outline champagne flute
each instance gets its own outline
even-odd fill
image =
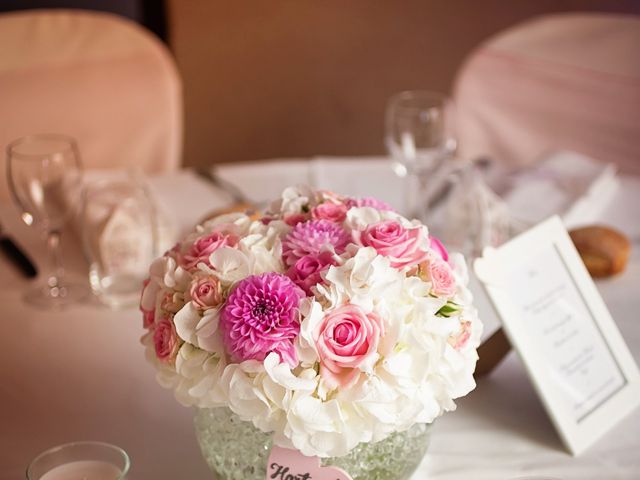
[[[385,121],[385,144],[392,158],[392,168],[397,175],[406,179],[404,212],[425,222],[428,211],[428,204],[434,192],[444,181],[447,174],[442,167],[446,160],[453,157],[456,147],[452,124],[452,103],[445,95],[434,92],[417,90],[400,92],[391,97],[387,105]]]
[[[42,134],[20,138],[7,146],[7,178],[13,199],[21,211],[21,218],[27,225],[40,227],[46,235],[48,252],[51,259],[52,270],[43,283],[37,285],[26,292],[25,299],[29,304],[44,308],[60,308],[79,300],[89,293],[86,285],[68,283],[65,279],[60,247],[61,230],[72,213],[68,201],[69,195],[80,188],[82,171],[79,152],[75,140],[67,136],[55,134]]]

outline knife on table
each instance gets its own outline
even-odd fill
[[[5,233],[1,223],[0,225],[0,251],[26,276],[30,278],[37,276],[37,270],[31,261],[18,245],[14,242],[12,238]]]

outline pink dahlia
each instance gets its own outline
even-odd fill
[[[350,240],[349,234],[339,225],[330,221],[324,220],[312,220],[296,225],[285,238],[283,242],[283,257],[285,262],[288,266],[292,266],[300,259],[308,255],[315,255],[319,254],[327,247],[331,246],[337,254],[343,253]]]
[[[250,359],[262,361],[270,352],[276,352],[282,360],[294,368],[298,363],[294,345],[294,341],[300,330],[298,307],[300,301],[305,294],[286,276],[273,272],[250,276],[241,281],[229,296],[221,314],[221,326],[226,349],[233,361],[238,362]]]
[[[348,198],[345,203],[349,209],[355,207],[371,207],[383,211],[395,211],[395,209],[385,202],[372,197],[363,197],[361,198]]]

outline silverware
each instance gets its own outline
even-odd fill
[[[4,254],[23,274],[29,278],[37,277],[37,270],[33,263],[19,246],[14,241],[11,237],[6,234],[1,223],[0,224],[0,249]]]

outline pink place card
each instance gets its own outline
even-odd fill
[[[341,469],[333,466],[322,466],[319,457],[311,456],[306,456],[297,450],[289,449],[273,446],[268,461],[267,472],[265,480],[352,480],[351,476]]]

